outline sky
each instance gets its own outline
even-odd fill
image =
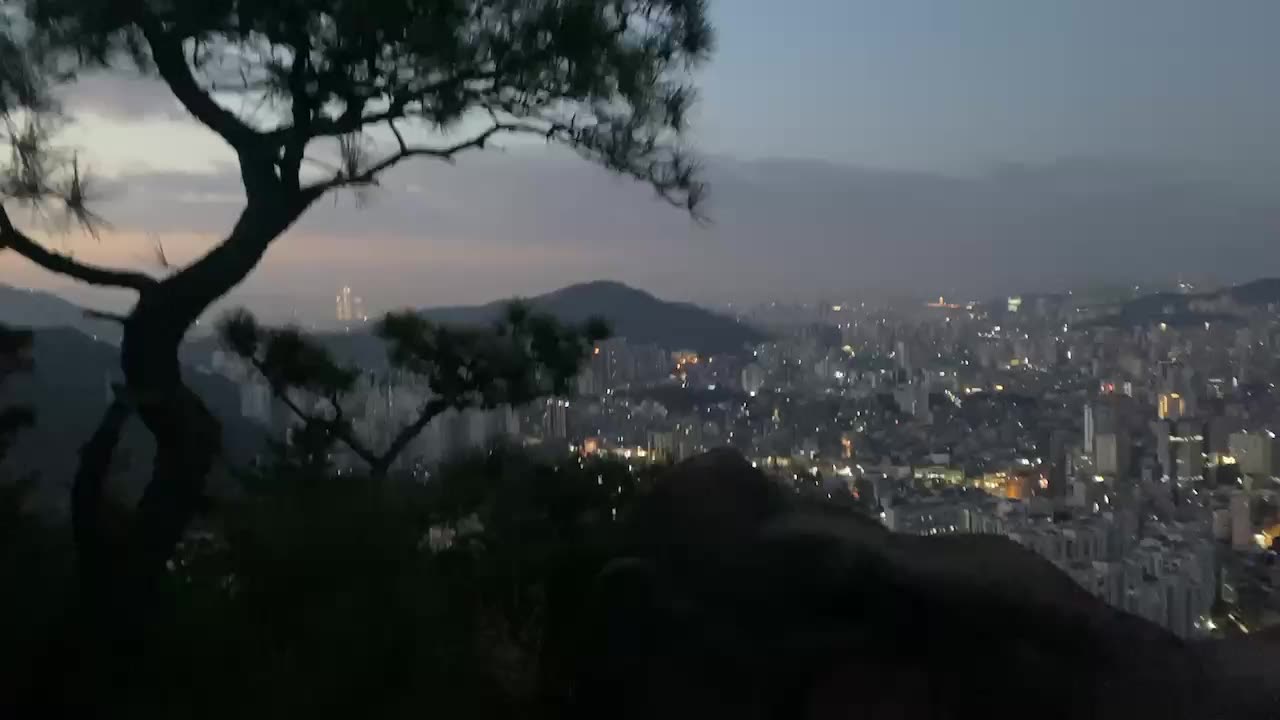
[[[710,226],[697,226],[635,183],[615,178],[564,153],[523,146],[463,158],[457,167],[423,163],[399,170],[361,204],[348,194],[326,200],[276,245],[236,297],[253,306],[328,312],[334,288],[351,284],[372,308],[481,302],[601,278],[621,280],[673,299],[713,302],[905,293],[980,296],[1104,283],[1154,282],[1184,275],[1229,282],[1280,273],[1280,84],[1273,79],[1280,62],[1280,3],[1265,0],[712,0],[718,52],[697,79],[702,94],[691,139],[705,157],[712,196]],[[104,179],[99,210],[112,224],[100,239],[54,234],[48,242],[87,260],[167,272],[154,258],[158,242],[174,266],[195,259],[228,229],[242,200],[230,155],[217,138],[187,120],[161,85],[115,76],[88,78],[64,93],[75,122],[63,135]],[[0,283],[51,288],[110,307],[128,298],[85,293],[8,255],[0,256]]]

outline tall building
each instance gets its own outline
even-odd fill
[[[1129,444],[1126,436],[1122,433],[1101,433],[1095,436],[1095,468],[1098,474],[1113,477],[1123,477],[1128,475],[1129,467]]]
[[[1158,415],[1160,419],[1173,420],[1181,419],[1186,413],[1186,405],[1184,399],[1180,393],[1174,392],[1162,393],[1158,396]]]
[[[1094,436],[1096,432],[1095,414],[1094,405],[1091,403],[1086,403],[1084,407],[1083,430],[1084,436],[1083,441],[1085,454],[1091,454],[1094,452]]]
[[[1229,434],[1228,445],[1230,455],[1236,462],[1242,474],[1255,478],[1269,477],[1272,473],[1273,450],[1274,438],[1272,433],[1266,432],[1259,433],[1241,432]]]
[[[1237,492],[1230,497],[1229,505],[1231,534],[1231,545],[1233,549],[1242,550],[1250,548],[1254,543],[1250,501],[1248,495],[1243,492]]]
[[[568,437],[567,418],[567,411],[570,406],[570,401],[562,398],[548,398],[545,402],[546,407],[543,417],[543,438],[548,439],[563,439]]]
[[[1084,427],[1083,446],[1085,454],[1093,458],[1096,452],[1097,437],[1101,434],[1116,433],[1119,425],[1119,411],[1114,397],[1108,397],[1086,404],[1084,411]]]
[[[354,294],[352,288],[345,285],[336,296],[336,320],[341,323],[348,323],[361,322],[367,320],[364,310],[362,298]]]
[[[755,363],[750,363],[744,367],[741,373],[741,381],[743,390],[752,396],[756,395],[763,389],[765,381],[765,371],[761,366]]]
[[[1191,420],[1182,420],[1174,424],[1174,434],[1169,437],[1170,444],[1172,477],[1181,484],[1203,480],[1206,461],[1204,427],[1202,423]]]

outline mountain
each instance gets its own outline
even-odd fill
[[[524,299],[535,310],[549,314],[566,323],[580,323],[593,316],[600,316],[610,323],[615,337],[626,338],[630,343],[655,345],[671,350],[692,350],[705,354],[733,353],[767,338],[763,333],[733,319],[690,304],[663,301],[648,293],[617,282],[597,281],[570,286],[541,296]],[[499,301],[480,306],[435,308],[422,311],[425,316],[440,323],[462,325],[488,325],[500,317],[508,301]]]
[[[1280,303],[1280,278],[1264,278],[1230,288],[1222,293],[1229,296],[1232,300],[1241,305],[1258,306],[1263,306],[1275,303]]]
[[[119,326],[114,323],[95,319],[86,315],[85,309],[51,293],[0,285],[0,324],[36,329],[65,327],[74,329],[91,338],[118,344],[121,335]]]
[[[1173,326],[1195,325],[1204,322],[1220,322],[1233,323],[1241,321],[1241,311],[1280,303],[1280,278],[1264,278],[1215,291],[1189,294],[1163,292],[1141,296],[1121,304],[1116,311],[1096,320],[1093,324],[1113,326],[1137,326],[1163,323]]]
[[[549,314],[566,323],[581,323],[596,315],[609,322],[615,337],[625,338],[632,344],[651,344],[670,350],[693,350],[703,354],[735,353],[768,337],[755,328],[691,304],[662,301],[646,292],[616,282],[598,281],[568,287],[543,295],[523,300],[536,310]],[[342,363],[370,370],[386,367],[386,346],[369,331],[309,333],[311,337],[323,345]],[[438,323],[459,326],[485,326],[498,321],[511,299],[481,305],[433,308],[420,311],[424,316]],[[203,337],[189,341],[183,348],[183,362],[196,367],[206,365],[219,344],[216,338]]]
[[[67,327],[35,330],[32,351],[34,365],[31,372],[12,376],[0,388],[0,405],[30,405],[36,412],[36,424],[18,435],[4,465],[14,476],[36,473],[39,477],[35,502],[40,509],[56,512],[64,510],[80,447],[91,435],[109,403],[109,384],[119,378],[118,349]],[[223,423],[224,455],[230,466],[245,462],[264,446],[266,431],[240,417],[239,393],[234,385],[218,376],[187,370],[187,381]],[[116,456],[115,473],[111,481],[113,491],[127,498],[135,496],[148,480],[154,444],[144,427],[135,418],[126,425]]]

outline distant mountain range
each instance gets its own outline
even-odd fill
[[[0,285],[0,322],[11,326],[35,329],[48,328],[71,328],[79,331],[86,336],[118,345],[121,335],[120,328],[114,323],[88,317],[85,309],[51,293]]]
[[[749,325],[691,304],[663,301],[648,293],[617,282],[598,281],[570,286],[550,293],[522,300],[537,311],[549,314],[566,323],[581,323],[594,316],[604,318],[610,325],[614,337],[624,338],[631,344],[655,345],[670,350],[691,350],[703,354],[735,353],[766,339],[767,335]],[[371,332],[357,332],[311,333],[313,337],[325,345],[342,362],[364,368],[379,368],[386,364],[386,348]],[[421,309],[422,315],[438,323],[459,326],[486,326],[498,321],[511,299],[481,305]],[[188,343],[185,358],[189,364],[205,364],[218,343],[215,338],[201,338]]]
[[[1257,308],[1280,303],[1280,278],[1265,278],[1210,292],[1188,294],[1165,292],[1142,296],[1121,304],[1113,311],[1095,320],[1094,324],[1114,326],[1138,326],[1163,323],[1173,326],[1193,325],[1205,322],[1236,322],[1241,318],[1232,311],[1241,308]]]

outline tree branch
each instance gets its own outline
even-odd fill
[[[68,256],[48,249],[24,234],[13,225],[6,211],[0,206],[0,249],[9,248],[46,270],[73,278],[92,285],[133,289],[142,292],[158,284],[155,279],[137,272],[109,269],[82,263]]]
[[[392,130],[400,146],[398,150],[364,170],[354,174],[342,173],[327,181],[308,186],[303,192],[320,194],[329,190],[344,187],[374,184],[378,175],[411,158],[426,157],[451,162],[457,154],[472,149],[483,149],[489,140],[501,133],[527,133],[551,137],[562,128],[554,124],[546,126],[516,121],[495,121],[490,127],[470,138],[452,145],[435,147],[407,145],[398,130],[392,124]]]
[[[371,465],[375,474],[385,473],[390,466],[415,438],[423,432],[430,422],[451,407],[451,403],[441,398],[437,398],[430,401],[425,405],[416,421],[410,425],[402,429],[385,452]]]
[[[87,309],[83,311],[86,318],[123,325],[127,322],[127,317],[116,313],[101,311],[91,309]]]
[[[288,395],[287,388],[273,381],[261,362],[254,358],[249,358],[250,363],[267,382],[275,396],[300,420],[308,424],[318,423],[326,425],[342,443],[346,445],[362,460],[372,467],[381,460],[347,429],[341,421],[341,410],[333,399],[329,398],[335,409],[338,419],[334,421],[318,418],[304,411]]]
[[[235,149],[242,152],[259,146],[265,138],[234,114],[217,103],[197,82],[184,54],[181,41],[170,34],[144,0],[133,0],[130,4],[133,19],[150,47],[153,61],[161,77],[191,115],[220,136]]]

